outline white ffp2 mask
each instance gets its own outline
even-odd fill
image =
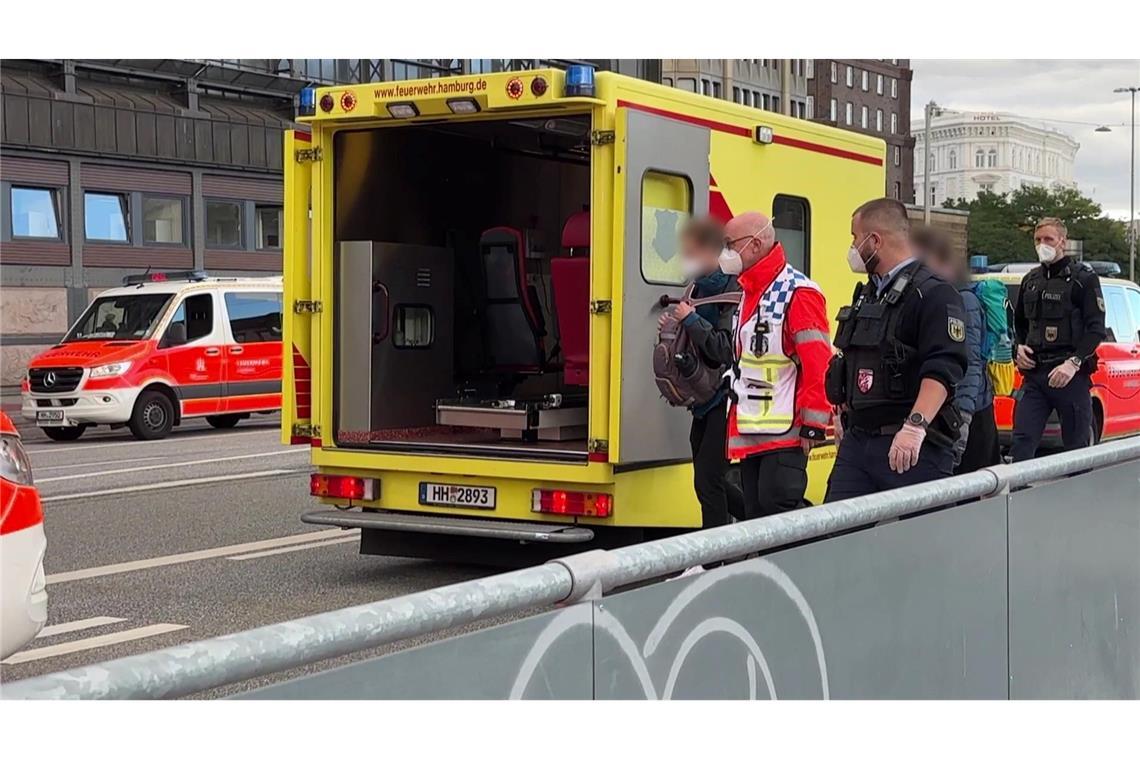
[[[740,254],[735,250],[725,247],[722,251],[718,259],[721,271],[730,275],[738,275],[742,273],[743,269],[743,263]]]
[[[1036,245],[1036,253],[1040,262],[1046,264],[1051,262],[1057,257],[1057,250],[1052,246],[1044,244]]]

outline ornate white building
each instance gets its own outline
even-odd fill
[[[912,132],[915,137],[914,176],[916,202],[922,204],[928,195],[935,206],[949,199],[971,199],[985,189],[999,194],[1010,192],[1023,186],[1074,187],[1073,166],[1079,144],[1069,136],[1032,119],[1006,113],[948,111],[932,119],[930,147],[926,146],[923,119],[912,121]],[[924,186],[924,154],[931,154],[930,189]]]

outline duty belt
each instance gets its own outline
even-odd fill
[[[871,427],[854,426],[850,429],[872,436],[885,435],[896,435],[903,427],[902,423]],[[927,430],[926,440],[941,448],[952,449],[954,441],[950,437],[939,431],[928,427]]]

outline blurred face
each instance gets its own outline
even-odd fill
[[[933,272],[949,282],[955,282],[958,278],[958,268],[954,266],[952,262],[942,259],[938,256],[923,252],[921,255],[922,260]]]
[[[681,265],[684,275],[689,279],[695,279],[709,274],[717,270],[720,248],[703,244],[693,236],[685,236],[682,240],[681,254],[682,258]]]

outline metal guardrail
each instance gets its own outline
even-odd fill
[[[608,551],[597,550],[556,560],[544,565],[290,621],[3,685],[0,695],[7,699],[64,698],[174,698],[294,668],[302,665],[505,614],[591,598],[618,587],[675,572],[694,565],[733,558],[929,510],[1004,493],[1031,484],[1140,459],[1139,436],[1013,465],[1004,465],[956,477]]]

